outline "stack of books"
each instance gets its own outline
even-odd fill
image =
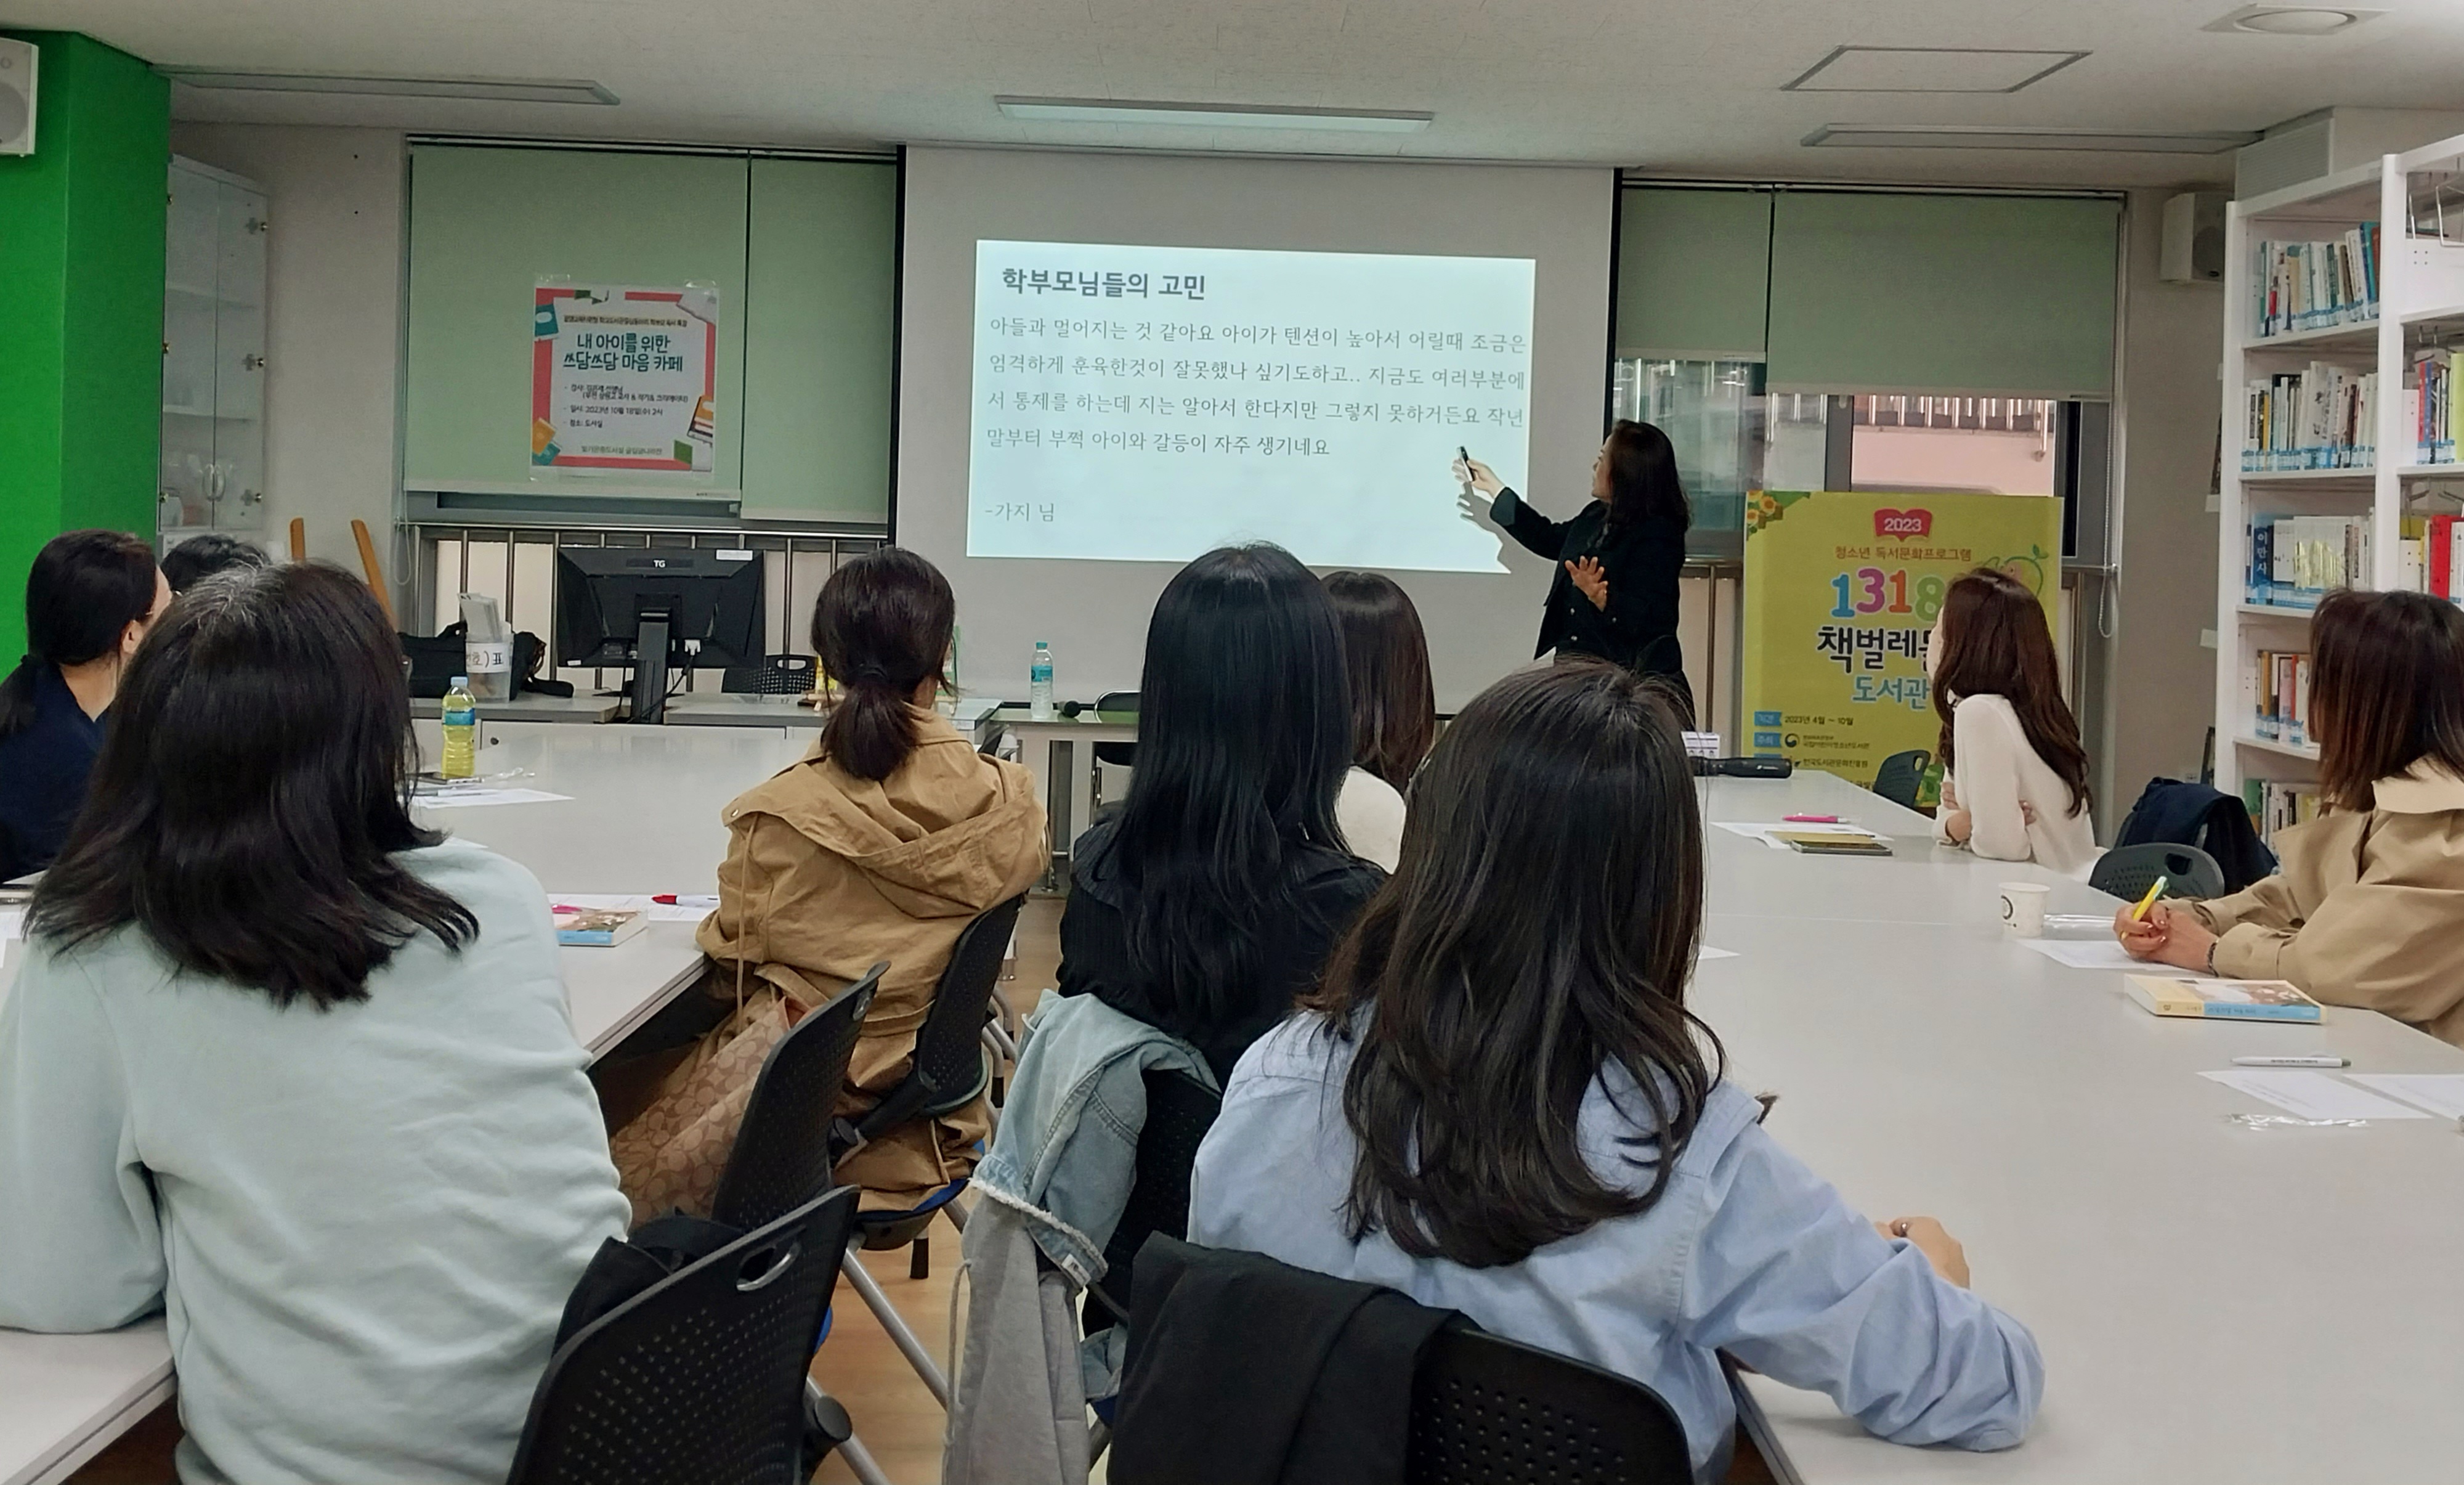
[[[2255,735],[2260,739],[2300,744],[2307,742],[2310,657],[2306,652],[2261,650],[2254,655],[2253,691]]]
[[[2301,371],[2283,373],[2249,383],[2245,390],[2245,433],[2239,457],[2243,473],[2279,473],[2317,469],[2368,468],[2373,462],[2378,375],[2314,361]]]
[[[2321,800],[2316,785],[2247,778],[2243,783],[2244,803],[2261,838],[2271,840],[2277,831],[2319,818]]]
[[[2458,418],[2453,394],[2452,353],[2444,348],[2417,352],[2408,371],[2406,397],[2407,421],[2414,431],[2413,463],[2421,464],[2454,462]]]
[[[2372,569],[2371,518],[2366,515],[2303,516],[2254,516],[2246,531],[2247,603],[2311,610],[2324,593],[2339,587],[2367,586]]]
[[[2364,223],[2333,240],[2297,242],[2258,241],[2254,271],[2254,335],[2259,339],[2376,320],[2379,312],[2379,232],[2377,223]]]

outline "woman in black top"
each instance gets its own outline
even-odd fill
[[[1459,460],[1456,475],[1494,499],[1485,514],[1527,550],[1557,562],[1534,654],[1583,653],[1607,658],[1635,671],[1667,676],[1685,698],[1689,726],[1693,701],[1683,670],[1678,635],[1679,583],[1691,514],[1667,435],[1653,425],[1621,419],[1614,425],[1595,463],[1591,502],[1570,521],[1553,521],[1534,510],[1478,460]]]
[[[1196,1045],[1221,1081],[1252,1042],[1286,1017],[1299,995],[1312,989],[1333,945],[1386,874],[1351,854],[1335,822],[1335,800],[1353,753],[1340,623],[1324,587],[1286,550],[1264,544],[1218,549],[1194,561],[1168,584],[1150,621],[1143,670],[1136,765],[1122,810],[1080,835],[1072,853],[1072,888],[1061,923],[1060,992],[1088,995]]]

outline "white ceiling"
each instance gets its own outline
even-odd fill
[[[622,98],[617,107],[176,91],[175,113],[186,120],[385,124],[422,130],[805,146],[954,141],[1595,162],[1680,175],[1965,183],[2161,185],[2230,178],[2230,157],[1801,147],[1806,133],[1827,122],[1958,123],[2180,130],[2253,130],[2328,105],[2464,107],[2464,2],[2376,0],[2390,12],[2331,38],[2312,39],[2203,32],[2237,0],[1905,0],[1858,5],[1792,0],[0,0],[0,23],[80,30],[159,64],[352,73],[595,78]],[[1406,136],[1019,123],[995,111],[997,93],[1435,111],[1431,128]],[[1780,88],[1840,45],[2081,49],[2094,54],[2016,94],[1784,93]]]

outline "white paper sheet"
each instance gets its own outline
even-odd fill
[[[2349,1074],[2349,1080],[2427,1110],[2438,1116],[2464,1119],[2464,1074]]]
[[[1814,835],[1835,835],[1852,839],[1882,839],[1877,832],[1850,824],[1836,825],[1774,822],[1712,822],[1715,828],[1760,842],[1774,850],[1789,851],[1793,849],[1787,842],[1777,838],[1774,832]]]
[[[414,796],[414,806],[433,809],[570,801],[571,796],[524,787],[450,787],[431,793],[420,793]]]
[[[2207,978],[2205,971],[2186,970],[2132,959],[2116,939],[2100,940],[2086,939],[2015,939],[2019,946],[2074,968],[2093,970],[2144,972]]]
[[[1738,957],[1737,952],[1705,945],[1699,945],[1696,958],[1698,964],[1712,960],[1728,959]]]
[[[675,921],[699,923],[715,905],[715,898],[708,895],[695,896],[673,904],[655,902],[646,895],[583,894],[550,894],[551,903],[563,906],[618,911],[647,911],[650,922]]]
[[[0,907],[0,942],[22,938],[24,909],[17,906]]]
[[[2431,1117],[2422,1111],[2346,1083],[2320,1072],[2297,1070],[2234,1070],[2199,1073],[2201,1077],[2217,1082],[2302,1118],[2354,1119],[2412,1119]]]

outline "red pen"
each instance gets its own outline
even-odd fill
[[[706,896],[668,894],[654,894],[650,899],[654,903],[663,905],[708,908],[715,908],[719,904],[716,896]]]
[[[1791,814],[1783,817],[1785,823],[1802,823],[1839,824],[1843,822],[1840,816],[1826,814]]]

